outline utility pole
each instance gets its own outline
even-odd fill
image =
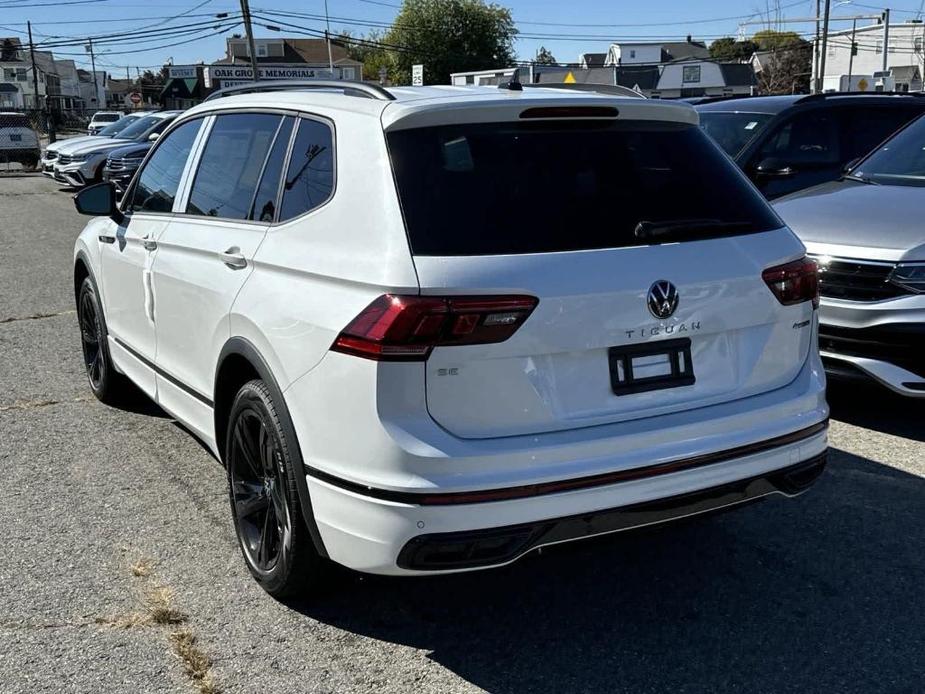
[[[882,70],[885,71],[888,69],[888,55],[889,33],[890,9],[886,8],[883,13],[883,43],[882,66]]]
[[[101,100],[99,90],[99,84],[95,67],[95,56],[92,41],[92,37],[88,39],[88,44],[87,49],[91,57],[91,68],[94,85],[94,93],[96,94],[97,106],[98,109],[104,108],[103,100]]]
[[[259,81],[258,66],[255,45],[253,35],[252,25],[249,4],[248,0],[240,0],[243,22],[244,22],[253,75],[253,81]]]
[[[38,81],[38,72],[35,61],[34,48],[31,27],[31,21],[27,21],[27,25],[31,63],[33,76],[34,98],[34,107],[37,111],[40,107]]]
[[[816,8],[815,15],[815,28],[814,51],[814,77],[812,93],[819,93],[821,90],[821,78],[819,70],[820,64],[820,18],[821,4],[820,0],[816,0],[815,4]]]
[[[327,0],[324,1],[325,10],[325,17],[326,25],[325,36],[329,61],[329,69],[332,80],[334,77],[332,51],[330,37],[330,29]]]
[[[831,0],[825,0],[822,33],[822,42],[820,60],[820,70],[817,81],[819,88],[817,93],[821,93],[824,89],[823,81],[825,76],[827,48],[828,44],[828,29],[830,14],[830,10]]]
[[[848,75],[848,86],[847,91],[852,91],[853,61],[856,50],[856,44],[855,40],[856,36],[856,25],[857,19],[853,19],[850,45]]]

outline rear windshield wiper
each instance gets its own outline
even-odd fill
[[[839,180],[846,180],[858,182],[870,185],[882,185],[868,177],[860,176],[855,174],[849,173],[844,173]]]
[[[685,234],[700,235],[721,230],[726,231],[748,229],[754,225],[747,221],[727,221],[709,218],[695,218],[693,219],[683,219],[659,222],[641,221],[635,227],[634,234],[636,238],[642,240],[657,239],[676,234]]]

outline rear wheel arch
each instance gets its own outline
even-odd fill
[[[214,416],[216,445],[224,463],[226,454],[225,447],[229,417],[234,400],[241,387],[253,379],[259,379],[266,384],[277,410],[285,436],[291,444],[290,452],[300,468],[295,476],[304,520],[316,550],[323,557],[328,557],[315,520],[306,480],[300,443],[297,436],[282,392],[266,360],[250,341],[242,337],[233,337],[227,341],[221,351],[216,370],[214,389]]]

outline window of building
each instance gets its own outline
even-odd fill
[[[635,49],[631,49],[629,52],[629,56],[631,59],[635,59],[636,57],[636,51]]]
[[[282,120],[282,116],[271,114],[244,114],[218,115],[200,159],[186,209],[187,214],[239,220],[248,218],[253,198],[257,189],[262,169]]]
[[[701,80],[701,65],[690,65],[683,67],[682,76],[682,83],[699,83]]]
[[[279,217],[280,222],[291,219],[322,205],[331,197],[334,187],[334,166],[333,137],[331,129],[326,123],[308,119],[300,119],[299,127],[292,150],[284,187]]]
[[[22,82],[28,81],[27,69],[23,68],[16,68],[16,80]]]
[[[355,68],[351,67],[341,68],[341,73],[342,79],[351,80],[355,80]]]
[[[914,52],[921,53],[923,49],[923,37],[914,37]]]
[[[257,44],[256,47],[257,57],[267,57],[268,51],[266,44]]]

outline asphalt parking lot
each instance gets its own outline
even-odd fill
[[[388,579],[344,573],[326,596],[311,604],[284,606],[265,595],[247,574],[232,531],[223,468],[193,438],[153,405],[141,403],[132,411],[109,408],[92,399],[83,374],[71,276],[72,242],[84,223],[66,193],[41,176],[0,177],[0,464],[6,475],[0,490],[0,519],[5,557],[0,569],[0,692],[196,692],[196,679],[174,645],[178,630],[195,640],[216,689],[226,692],[792,692],[921,692],[925,676],[925,406],[868,387],[834,387],[830,468],[812,491],[794,501],[772,500],[722,515],[545,551],[503,570],[445,578]],[[151,618],[151,590],[158,589],[171,614],[161,620]]]

